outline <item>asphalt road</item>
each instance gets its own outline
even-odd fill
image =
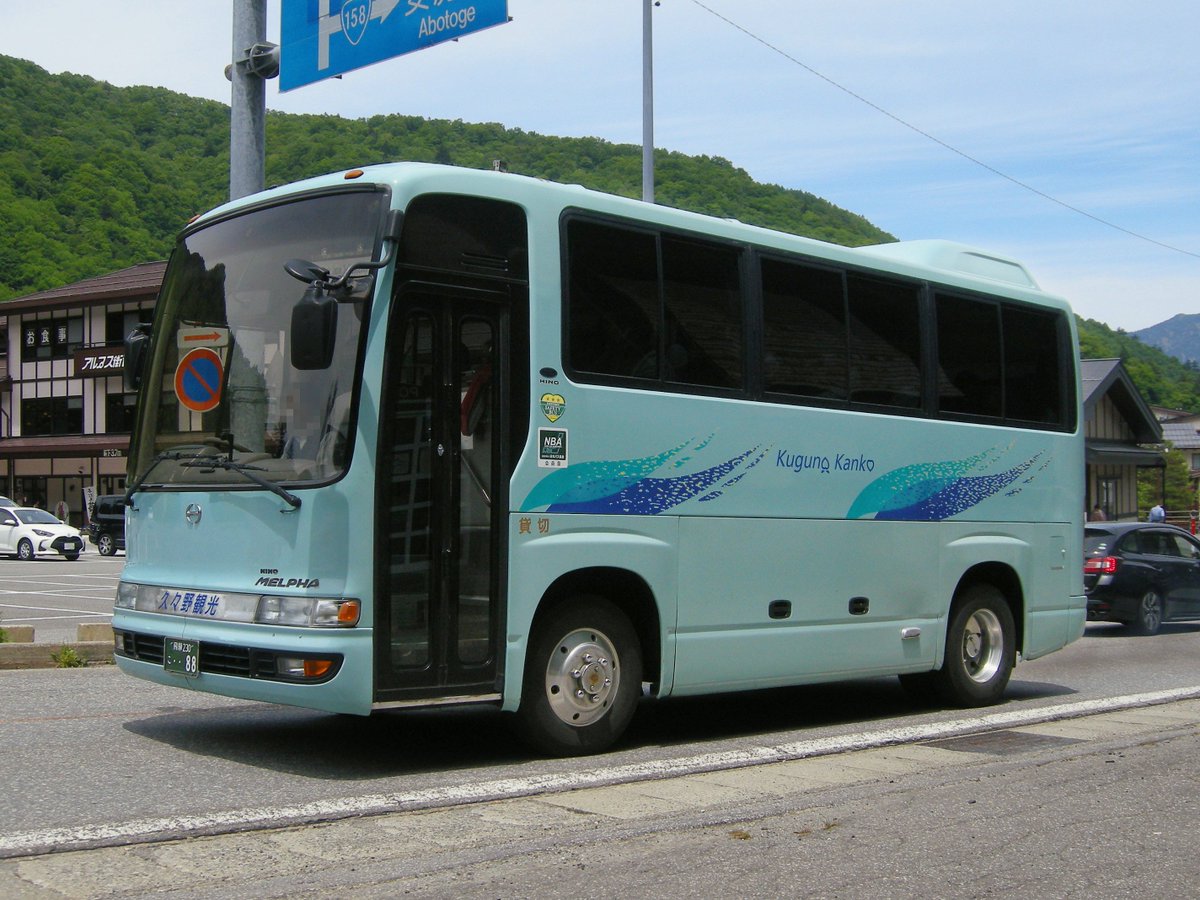
[[[55,643],[76,640],[78,624],[111,622],[116,587],[124,564],[124,552],[112,557],[101,557],[90,543],[80,558],[73,562],[47,557],[25,562],[5,557],[0,558],[0,627],[15,625],[33,625],[35,643]]]
[[[815,896],[868,896],[870,883],[854,875],[870,859],[881,890],[893,896],[991,895],[1030,888],[1045,895],[1113,896],[1068,859],[1068,883],[1000,875],[994,860],[1012,855],[997,835],[1038,856],[1039,872],[1067,858],[1041,846],[1071,828],[1073,848],[1121,837],[1125,889],[1144,877],[1160,896],[1176,896],[1162,863],[1177,847],[1174,828],[1191,827],[1200,790],[1193,761],[1200,741],[1200,702],[1160,703],[1200,696],[1200,626],[1171,625],[1153,638],[1131,637],[1117,626],[1095,625],[1066,650],[1017,667],[1005,704],[971,712],[916,707],[892,678],[642,704],[626,739],[611,753],[582,760],[533,759],[510,735],[505,718],[489,711],[389,712],[365,719],[238,701],[137,681],[113,669],[0,671],[0,896],[102,896],[111,892],[176,891],[179,896],[295,896],[315,889],[331,895],[540,896],[560,886],[617,890],[626,876],[630,892],[682,897],[784,892],[794,876]],[[91,555],[77,562],[0,563],[0,581],[70,615],[107,616],[121,563]],[[947,769],[939,742],[978,732],[998,734],[1056,727],[1067,727],[1065,742],[1029,747],[1016,755],[958,752]],[[870,777],[782,775],[786,789],[758,789],[739,779],[829,760]],[[1070,722],[1131,694],[1118,718],[1077,746]],[[956,848],[962,873],[940,858],[932,891],[924,855],[935,835]],[[912,747],[917,760],[851,761],[894,746]],[[1107,834],[1088,831],[1087,811],[1103,815]],[[829,860],[831,868],[814,868],[806,853]],[[705,879],[706,852],[720,871]],[[38,589],[28,581],[34,571],[49,583]],[[901,824],[921,831],[921,840],[906,837]],[[339,876],[339,852],[352,866]]]
[[[395,711],[359,718],[234,700],[138,681],[112,668],[0,671],[0,785],[0,847],[4,833],[103,825],[165,816],[198,817],[252,808],[282,810],[317,803],[361,811],[346,799],[415,794],[453,796],[465,786],[550,778],[561,788],[583,772],[618,772],[665,765],[665,761],[757,753],[758,748],[834,739],[865,731],[903,730],[1012,711],[1032,711],[1118,696],[1200,686],[1200,626],[1168,626],[1154,638],[1129,637],[1119,627],[1090,626],[1085,637],[1054,655],[1018,665],[1004,705],[975,713],[918,707],[891,678],[642,704],[625,741],[612,753],[582,761],[534,759],[510,736],[505,717],[490,711]]]
[[[509,781],[509,795],[461,801],[483,785],[466,772],[457,800],[404,809],[417,792],[399,790],[389,798],[398,813],[317,815],[292,826],[243,830],[220,825],[221,813],[169,820],[191,833],[111,840],[124,826],[43,831],[41,853],[13,849],[29,833],[0,832],[0,894],[6,898],[85,897],[259,898],[330,897],[537,897],[580,894],[676,898],[742,896],[865,897],[1193,897],[1197,865],[1192,850],[1198,796],[1195,758],[1200,746],[1200,689],[1190,688],[1191,699],[1162,702],[1128,697],[1111,712],[1096,711],[1113,701],[1068,701],[1041,708],[1017,701],[980,715],[974,724],[908,716],[900,727],[858,722],[839,735],[794,743],[788,759],[770,761],[761,740],[749,747],[748,759],[715,767],[712,752],[671,774],[647,777],[645,764],[603,766],[609,757],[587,760],[576,780],[594,784],[558,791],[536,772]],[[160,811],[170,810],[176,785],[135,756],[109,760],[107,789],[116,797],[153,793]],[[673,748],[649,748],[660,761],[689,762]],[[6,780],[13,793],[24,785]]]

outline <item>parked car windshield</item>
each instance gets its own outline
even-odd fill
[[[251,483],[242,468],[279,484],[330,480],[341,473],[349,457],[354,386],[369,290],[338,301],[331,364],[321,368],[296,368],[291,359],[292,311],[309,287],[283,269],[293,258],[311,262],[336,276],[377,257],[386,195],[371,190],[310,197],[221,219],[184,235],[175,249],[162,288],[146,371],[131,470],[132,479],[143,488],[191,485],[244,487]]]
[[[59,519],[52,514],[44,510],[33,508],[17,508],[12,511],[23,524],[54,524],[59,525],[63,524]]]

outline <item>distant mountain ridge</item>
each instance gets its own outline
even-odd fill
[[[1200,314],[1178,314],[1163,322],[1131,333],[1141,341],[1185,362],[1200,363]]]

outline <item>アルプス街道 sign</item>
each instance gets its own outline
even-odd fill
[[[281,21],[280,90],[287,91],[400,55],[408,53],[508,21],[507,0],[284,0]]]

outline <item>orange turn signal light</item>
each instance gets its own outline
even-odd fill
[[[360,603],[356,600],[349,600],[342,603],[338,608],[337,619],[339,624],[351,626],[358,623],[360,616]]]
[[[332,660],[306,659],[303,664],[304,677],[309,678],[319,678],[328,673],[333,664]]]

